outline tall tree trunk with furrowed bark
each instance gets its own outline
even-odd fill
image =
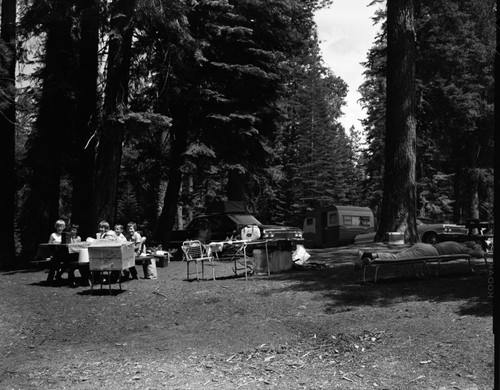
[[[2,142],[0,142],[0,161],[2,168],[2,175],[0,175],[0,187],[3,195],[0,201],[0,238],[0,268],[8,268],[15,264],[14,216],[16,187],[15,182],[15,132],[16,128],[15,99],[15,76],[16,54],[16,0],[2,0],[0,36],[2,42],[8,50],[4,61],[6,74],[1,76],[0,89],[4,97],[0,103],[0,129],[2,129]]]
[[[113,224],[116,210],[116,202],[121,161],[123,134],[125,126],[125,116],[127,108],[128,86],[131,56],[132,34],[132,22],[136,0],[117,0],[112,3],[110,39],[107,66],[107,78],[105,91],[104,114],[103,123],[100,133],[96,161],[94,183],[94,196],[92,204],[93,220],[95,227],[100,220],[106,220]]]
[[[97,0],[80,0],[79,5],[80,19],[79,68],[77,76],[77,113],[75,135],[76,140],[75,161],[73,172],[72,221],[80,225],[80,234],[84,237],[91,235],[96,229],[91,219],[92,201],[92,184],[93,180],[96,144],[95,129],[97,122],[97,90],[98,68],[98,48],[99,14]]]
[[[415,108],[415,46],[414,7],[413,0],[387,0],[387,82],[385,156],[384,189],[381,211],[381,217],[375,241],[382,241],[388,232],[404,232],[406,242],[413,243],[419,241],[416,225],[416,131]]]

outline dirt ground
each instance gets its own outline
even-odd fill
[[[50,286],[45,284],[46,269],[34,268],[0,273],[0,389],[356,389],[493,389],[492,277],[483,262],[475,264],[476,273],[472,274],[464,261],[443,266],[439,276],[416,277],[411,268],[381,269],[378,283],[363,283],[361,271],[354,271],[353,262],[359,247],[353,246],[326,250],[311,250],[309,262],[288,272],[266,276],[234,277],[229,263],[216,264],[217,280],[186,281],[186,264],[172,261],[168,267],[158,269],[158,280],[134,280],[123,283],[121,293],[114,284],[112,292],[96,290],[92,296],[89,287]]]

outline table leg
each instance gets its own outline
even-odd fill
[[[268,276],[270,276],[269,258],[268,249],[268,244],[267,239],[265,243],[266,252],[266,256],[267,270]]]
[[[47,278],[47,282],[51,282],[54,280],[61,265],[61,264],[60,260],[53,256],[50,262],[49,272]]]
[[[246,246],[244,243],[243,247],[244,255],[244,260],[245,274],[245,278],[246,282],[248,280],[247,271],[247,257],[246,250]]]
[[[94,271],[88,271],[90,272],[90,276],[91,290],[91,295],[93,295],[93,287],[95,282],[94,275]]]

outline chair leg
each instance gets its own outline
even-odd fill
[[[471,273],[475,273],[475,271],[471,262],[471,260],[469,257],[468,261],[471,272]]]
[[[415,263],[412,264],[416,277],[423,277],[424,275],[424,270],[423,272],[425,262],[423,262],[422,265],[422,270],[419,272],[417,268]]]
[[[441,262],[439,259],[438,261],[436,273],[436,277],[439,276],[439,273]]]
[[[489,265],[488,267],[487,257],[485,256],[484,256],[483,260],[484,259],[487,272],[488,274],[489,270]]]
[[[375,271],[374,283],[378,282],[377,281],[378,275],[379,265],[377,265]]]
[[[424,261],[424,265],[428,275],[430,275],[430,272],[427,262]]]

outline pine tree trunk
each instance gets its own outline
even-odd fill
[[[107,67],[107,79],[105,91],[104,114],[104,121],[100,133],[95,168],[93,205],[92,210],[94,227],[101,220],[106,220],[113,225],[116,209],[118,184],[122,153],[122,143],[125,126],[124,118],[128,95],[128,85],[131,55],[132,31],[131,23],[136,2],[135,0],[117,0],[112,4],[111,27],[112,34],[110,38]]]
[[[33,259],[39,242],[46,242],[54,228],[55,221],[61,217],[59,208],[60,192],[60,183],[62,168],[68,159],[68,147],[71,143],[70,129],[74,128],[75,109],[74,88],[75,57],[74,44],[71,32],[72,25],[71,10],[71,3],[60,0],[55,8],[59,18],[52,18],[47,33],[43,74],[42,93],[39,112],[35,127],[36,131],[29,145],[27,161],[32,170],[29,184],[28,195],[23,207],[22,236],[22,259]]]
[[[184,153],[187,147],[187,136],[189,129],[189,104],[185,102],[177,105],[177,107],[172,109],[172,113],[176,113],[173,117],[173,124],[170,129],[172,143],[168,179],[168,183],[163,202],[162,212],[159,218],[157,226],[154,234],[155,240],[161,242],[163,248],[169,248],[171,234],[175,221],[182,182],[182,174],[181,169],[185,162]]]
[[[416,229],[416,132],[415,109],[415,69],[414,65],[415,49],[414,12],[412,0],[387,0],[387,97],[384,186],[380,224],[376,236],[377,241],[383,240],[387,232],[397,231],[404,232],[406,241],[412,243],[419,241]]]
[[[81,31],[79,57],[79,69],[77,77],[77,104],[76,145],[76,162],[72,171],[73,177],[72,222],[80,224],[80,234],[83,238],[93,234],[95,230],[95,225],[91,219],[92,212],[92,185],[94,170],[96,139],[94,133],[96,125],[97,109],[98,47],[99,14],[96,0],[82,0],[80,4],[80,25]]]
[[[476,137],[471,137],[468,149],[468,160],[469,165],[468,165],[466,181],[467,185],[466,197],[467,201],[467,219],[479,221],[480,220],[479,207],[479,195],[478,191],[479,187],[479,177],[478,156],[480,149]],[[476,229],[471,232],[473,234],[477,234],[480,232]]]
[[[15,235],[14,220],[16,186],[15,181],[15,123],[16,119],[15,108],[15,76],[16,54],[16,0],[3,0],[1,8],[1,27],[0,38],[6,45],[9,50],[10,57],[7,62],[7,77],[3,78],[0,84],[0,89],[7,98],[3,98],[3,107],[0,112],[0,129],[2,129],[2,141],[0,144],[0,161],[2,168],[2,175],[0,175],[0,188],[2,188],[2,196],[0,202],[0,238],[0,268],[7,268],[12,267],[15,263]]]
[[[228,180],[226,194],[227,192],[227,197],[229,201],[246,201],[246,177],[243,173],[238,170],[231,170],[228,174]]]

